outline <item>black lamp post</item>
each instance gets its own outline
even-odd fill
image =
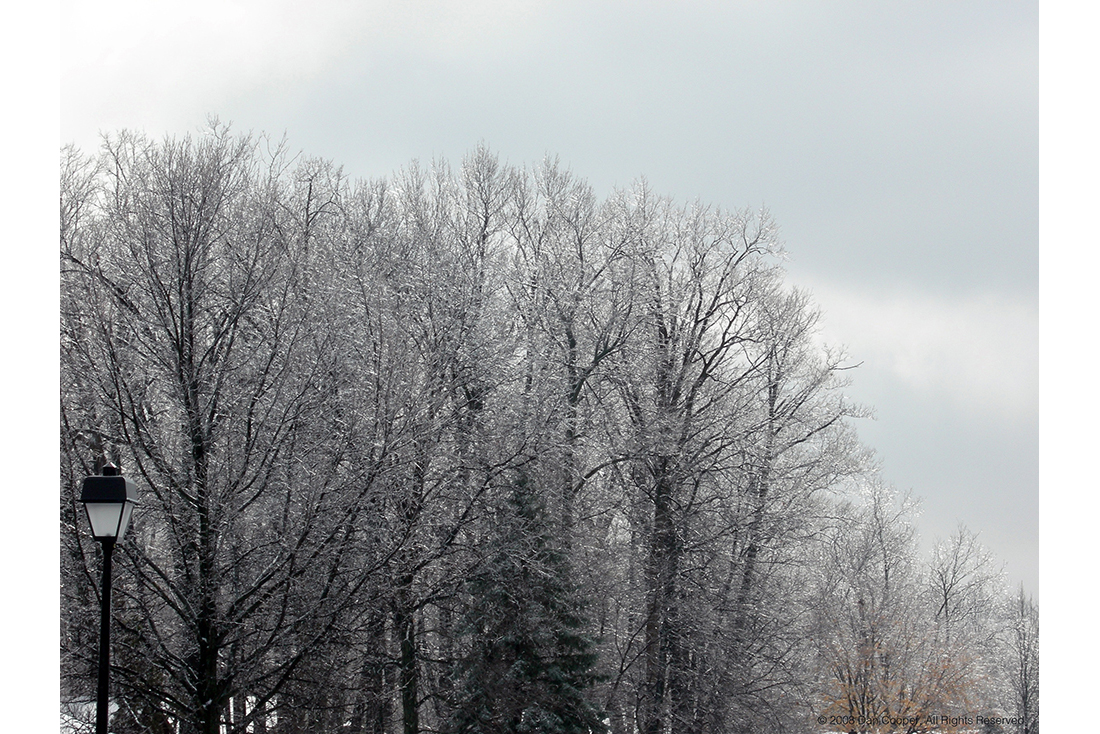
[[[97,700],[96,734],[108,734],[108,702],[111,571],[111,557],[115,543],[122,540],[128,527],[134,507],[137,503],[137,493],[135,484],[122,477],[117,466],[109,463],[103,467],[101,475],[85,477],[83,484],[81,500],[85,507],[94,538],[103,545],[103,562],[101,608],[101,621]]]

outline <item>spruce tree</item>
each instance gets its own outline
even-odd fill
[[[457,734],[510,734],[530,731],[557,734],[603,732],[605,728],[597,708],[586,698],[586,691],[597,680],[592,668],[597,660],[591,639],[585,635],[582,605],[571,580],[568,558],[555,544],[547,513],[530,481],[521,476],[514,482],[507,503],[501,510],[485,561],[467,583],[471,601],[462,630],[469,640],[469,653],[462,662],[451,730]]]

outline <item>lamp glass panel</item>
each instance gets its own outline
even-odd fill
[[[124,506],[129,507],[131,503],[120,503],[116,502],[102,503],[87,502],[85,506],[91,527],[93,536],[97,538],[114,537],[118,532],[120,516],[123,511]]]
[[[131,501],[127,501],[124,506],[117,540],[121,542],[129,526],[134,507],[134,503]]]

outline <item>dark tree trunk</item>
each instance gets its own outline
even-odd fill
[[[669,662],[674,631],[671,624],[675,611],[677,548],[673,514],[673,481],[669,474],[669,458],[661,457],[657,461],[654,503],[653,528],[650,546],[650,554],[646,577],[649,597],[645,628],[645,678],[641,711],[641,730],[643,734],[659,734],[663,732]]]
[[[399,600],[394,612],[394,626],[400,648],[398,680],[402,710],[403,734],[420,734],[418,693],[419,677],[417,656],[415,614],[414,610],[407,608],[401,597],[406,595],[399,594]],[[404,586],[411,585],[412,578],[408,577],[402,580]]]
[[[381,612],[372,616],[366,631],[368,647],[362,663],[360,687],[356,697],[350,722],[349,734],[383,734],[387,717],[386,694],[385,617]]]

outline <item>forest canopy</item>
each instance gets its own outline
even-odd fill
[[[1023,591],[1007,589],[998,564],[965,526],[925,558],[918,552],[915,502],[885,486],[851,422],[866,412],[844,396],[852,360],[821,342],[813,299],[786,282],[776,225],[767,212],[679,204],[640,183],[603,198],[554,159],[529,168],[510,166],[481,146],[457,165],[412,163],[390,177],[352,182],[330,161],[287,155],[286,146],[214,125],[201,135],[155,141],[129,131],[108,136],[95,156],[68,147],[61,153],[60,246],[62,701],[70,704],[94,697],[99,561],[79,503],[81,480],[113,462],[143,491],[131,532],[116,551],[112,678],[115,732],[403,732],[595,732],[663,734],[769,731],[954,731],[996,718],[1004,731],[1038,732],[1038,607]]]

